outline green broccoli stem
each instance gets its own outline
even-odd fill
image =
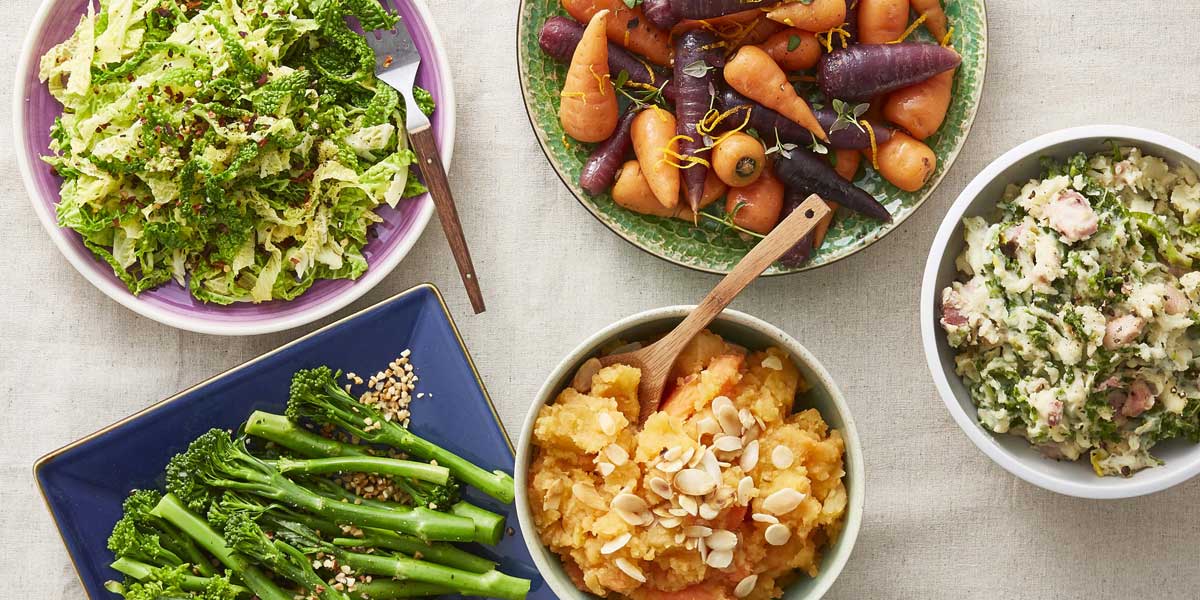
[[[324,437],[306,429],[285,416],[260,411],[256,411],[250,415],[243,430],[248,434],[272,442],[305,456],[312,457],[364,456],[369,455],[365,448]]]
[[[422,507],[392,506],[385,508],[331,498],[301,487],[283,477],[286,482],[276,495],[268,496],[301,509],[326,517],[335,522],[355,525],[359,527],[371,527],[402,532],[430,541],[473,541],[475,536],[475,522],[468,518],[439,512]]]
[[[248,563],[245,558],[231,550],[220,535],[205,520],[189,510],[174,494],[166,494],[150,513],[167,521],[190,537],[232,571],[262,600],[292,600],[293,595],[279,587],[265,574],[256,567]]]
[[[459,509],[464,513],[439,513],[443,514],[454,514],[459,517],[471,519],[473,526],[473,534],[470,540],[454,540],[458,541],[472,541],[480,543],[493,545],[499,541],[499,535],[503,533],[504,517],[462,501],[467,506]],[[376,508],[382,510],[409,510],[408,506],[396,503],[365,498],[357,495],[332,481],[315,478],[309,481],[316,486],[318,493],[340,500],[362,506]],[[499,531],[495,530],[495,523],[489,514],[499,519]]]
[[[277,460],[265,462],[285,474],[303,475],[354,472],[368,473],[411,478],[443,485],[449,481],[450,474],[447,468],[419,462],[368,456],[338,456],[329,458],[297,459],[283,457]]]
[[[505,527],[505,517],[482,508],[465,501],[460,501],[452,506],[450,512],[463,517],[470,518],[475,524],[475,541],[489,545],[496,545],[501,541]]]
[[[359,572],[393,577],[397,579],[436,584],[448,587],[462,594],[509,600],[524,600],[530,588],[530,581],[506,575],[495,570],[480,574],[465,571],[397,555],[363,554],[339,550],[332,550],[339,562]]]
[[[484,573],[494,569],[496,563],[448,544],[431,544],[410,536],[404,536],[380,530],[364,530],[364,536],[360,538],[345,537],[333,538],[332,543],[341,547],[353,548],[357,547],[383,549],[398,552],[410,557],[475,573]]]
[[[144,581],[150,578],[157,567],[131,559],[122,557],[111,563],[110,567],[126,576],[138,581]],[[185,574],[180,578],[180,588],[186,591],[204,591],[211,581],[210,577]],[[238,585],[230,584],[230,588],[240,596],[250,595],[250,590]]]
[[[357,583],[352,591],[347,592],[354,600],[390,600],[400,598],[427,597],[453,594],[455,590],[440,585],[409,581],[377,580],[370,582]]]
[[[181,535],[175,528],[164,522],[159,525],[167,535],[163,539],[164,545],[182,558],[206,578],[218,575],[212,566],[211,561],[189,536]]]

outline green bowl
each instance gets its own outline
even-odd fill
[[[592,146],[567,140],[557,117],[558,99],[567,68],[543,53],[538,46],[538,34],[543,23],[551,16],[566,14],[558,0],[522,0],[518,20],[518,64],[523,96],[529,119],[541,146],[554,169],[583,207],[612,231],[639,248],[669,262],[700,271],[722,274],[729,272],[753,245],[733,232],[706,220],[696,227],[682,220],[645,216],[617,206],[608,194],[592,196],[579,187],[579,174]],[[938,156],[937,168],[924,188],[915,192],[904,192],[865,168],[855,184],[877,197],[893,216],[893,223],[883,223],[841,209],[821,248],[805,266],[793,269],[776,264],[766,271],[767,276],[792,273],[820,267],[848,257],[892,232],[921,206],[945,175],[964,143],[974,119],[982,92],[987,58],[987,22],[984,0],[946,0],[946,12],[954,29],[953,47],[963,56],[962,66],[957,71],[952,102],[941,130],[926,141]],[[933,41],[922,28],[912,38]]]

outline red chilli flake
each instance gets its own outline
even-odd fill
[[[390,67],[394,60],[393,56],[389,54],[385,56],[383,66],[385,69]]]
[[[256,85],[261,86],[267,83],[268,79],[268,75],[265,72],[259,76],[259,77],[256,81]]]

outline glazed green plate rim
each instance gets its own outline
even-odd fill
[[[955,99],[949,110],[954,111],[955,104],[962,103],[962,115],[956,140],[938,158],[938,165],[933,176],[921,190],[912,194],[911,204],[905,205],[902,199],[885,198],[885,203],[894,216],[891,223],[879,225],[852,239],[838,241],[839,247],[830,251],[823,248],[804,267],[788,268],[773,264],[763,275],[768,276],[792,274],[816,269],[841,261],[866,249],[896,230],[925,204],[957,160],[973,126],[982,97],[988,62],[988,24],[985,0],[947,0],[947,10],[953,12],[953,5],[968,5],[978,16],[977,42],[968,54],[958,48],[964,59],[963,65],[975,72],[969,89],[961,90],[964,80],[961,66],[955,82]],[[576,179],[552,153],[547,130],[538,123],[532,104],[534,100],[529,76],[531,56],[523,42],[528,35],[535,49],[540,22],[531,23],[530,6],[536,4],[558,3],[554,0],[521,0],[519,4],[516,36],[517,66],[525,112],[542,152],[558,177],[579,203],[598,221],[618,236],[635,247],[662,260],[691,270],[720,275],[728,273],[734,263],[722,267],[700,258],[674,255],[650,244],[626,225],[618,222],[600,210],[597,201],[612,203],[608,196],[592,197],[580,188]],[[858,183],[874,179],[874,186],[885,185],[897,196],[900,191],[881,181],[874,173],[859,177]],[[629,213],[631,217],[647,221],[650,229],[659,228],[653,223],[670,221]],[[866,219],[853,215],[848,219],[843,208],[839,213],[839,220]],[[947,122],[932,139],[940,139],[946,132]],[[559,8],[554,14],[564,14]],[[974,57],[969,64],[966,59]]]

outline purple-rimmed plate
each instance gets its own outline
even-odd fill
[[[329,315],[356,300],[385,278],[410,250],[426,226],[434,209],[428,194],[403,201],[395,210],[384,205],[377,211],[384,221],[373,226],[374,239],[363,249],[370,268],[359,280],[320,280],[296,300],[222,306],[203,303],[173,281],[135,297],[107,266],[83,245],[81,237],[73,231],[58,227],[55,215],[61,181],[39,157],[49,153],[49,130],[55,118],[61,114],[61,106],[37,78],[38,62],[45,52],[71,35],[89,0],[46,0],[38,10],[19,58],[14,89],[14,139],[18,164],[36,214],[61,252],[87,280],[113,299],[141,315],[171,326],[203,333],[223,335],[254,335],[294,328]],[[431,121],[444,162],[448,168],[452,155],[455,125],[455,101],[450,69],[435,25],[422,0],[395,0],[400,13],[423,59],[416,83],[430,91],[438,105]]]

